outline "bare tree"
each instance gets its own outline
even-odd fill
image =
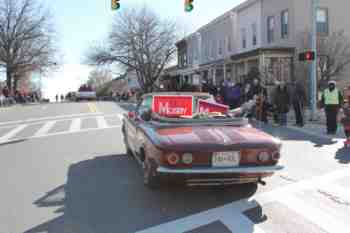
[[[323,36],[319,35],[317,39],[317,45],[318,59],[317,57],[319,74],[318,76],[319,86],[321,87],[326,85],[329,80],[333,79],[337,80],[346,72],[350,65],[350,41],[348,37],[344,34],[344,31],[336,31],[327,36]],[[302,45],[305,50],[309,48],[310,32],[302,32]],[[307,72],[307,66],[303,65],[299,67],[303,72]]]
[[[107,46],[98,46],[92,49],[88,56],[88,64],[99,65],[117,63],[125,70],[132,70],[136,71],[138,81],[141,87],[145,92],[149,92],[153,90],[155,86],[155,82],[160,76],[165,66],[170,63],[176,50],[175,45],[177,36],[175,23],[171,21],[162,19],[146,7],[136,10],[127,10],[117,15],[108,40]]]
[[[37,4],[35,0],[0,0],[0,67],[6,69],[7,86],[11,89],[13,87],[12,82],[15,75],[17,79],[21,77],[21,75],[35,70],[37,71],[44,72],[50,69],[57,64],[55,54],[57,50],[54,46],[55,38],[55,32],[51,23],[52,18],[48,11],[43,8],[42,6]]]
[[[112,81],[112,75],[110,70],[104,69],[95,69],[91,71],[88,78],[87,84],[90,85],[95,89],[96,89],[111,81]]]
[[[321,84],[327,83],[331,79],[335,79],[340,76],[346,71],[350,64],[350,41],[348,37],[346,37],[343,31],[339,31],[333,33],[327,37],[322,38],[322,37],[318,39],[318,63],[320,71],[320,77],[319,77]]]

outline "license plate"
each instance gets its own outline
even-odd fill
[[[239,165],[240,159],[240,153],[235,151],[232,151],[228,152],[215,152],[212,157],[212,166],[215,167],[234,167]]]

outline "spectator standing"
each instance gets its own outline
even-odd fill
[[[336,82],[334,81],[329,81],[328,84],[328,88],[325,89],[322,95],[321,102],[321,107],[325,108],[327,127],[327,134],[336,134],[337,130],[337,119],[339,111],[343,104],[343,98],[342,94],[336,87]]]
[[[55,97],[56,101],[57,102],[58,102],[59,96],[57,93]]]
[[[296,122],[296,126],[303,127],[304,125],[304,107],[307,101],[306,94],[305,90],[303,86],[300,82],[298,82],[294,84],[294,85],[292,93],[292,103],[295,115]]]
[[[65,101],[64,100],[64,95],[62,93],[60,97],[61,98],[61,102]]]
[[[275,109],[278,115],[279,123],[282,127],[283,126],[287,125],[287,113],[289,112],[290,108],[290,96],[288,92],[287,87],[284,82],[281,82],[281,83],[277,85],[274,95],[274,100],[273,102],[275,106]]]

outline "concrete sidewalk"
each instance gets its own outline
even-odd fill
[[[304,116],[305,120],[305,126],[301,128],[293,125],[297,122],[295,122],[295,115],[294,111],[290,111],[288,115],[288,123],[287,127],[290,129],[298,131],[307,134],[324,138],[331,139],[344,139],[346,138],[344,132],[343,126],[339,123],[338,126],[338,130],[336,135],[327,135],[326,124],[326,119],[324,111],[320,110],[316,113],[315,119],[314,121],[310,121],[310,111],[311,110],[307,109]]]

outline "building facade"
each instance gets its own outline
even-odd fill
[[[179,56],[179,75],[188,79],[198,81],[191,78],[198,74],[202,79],[211,80],[218,85],[224,80],[232,80],[236,82],[244,82],[247,78],[250,71],[255,68],[259,69],[263,83],[268,86],[272,86],[277,81],[290,82],[297,79],[308,82],[309,66],[298,61],[298,53],[310,48],[310,34],[312,22],[311,11],[311,1],[301,0],[248,0],[225,13],[185,38],[177,44]],[[350,5],[350,1],[342,0],[335,1],[329,0],[320,0],[317,12],[317,27],[318,37],[328,36],[333,32],[344,30],[346,36],[350,36],[350,26],[344,18]],[[346,76],[337,78],[350,82]]]

